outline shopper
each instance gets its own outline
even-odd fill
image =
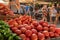
[[[47,21],[47,16],[48,10],[47,5],[45,5],[42,7],[43,19],[45,21]]]
[[[23,15],[25,14],[25,10],[24,6],[21,6],[20,9],[20,14]]]
[[[26,14],[29,14],[29,8],[30,8],[26,3],[25,11],[26,9]]]
[[[34,12],[33,14],[33,5],[30,5],[30,7],[29,11],[30,9],[29,14],[31,16],[33,16]]]
[[[50,19],[51,23],[56,24],[57,22],[57,11],[53,5],[50,9]]]
[[[17,13],[20,8],[20,5],[19,0],[9,0],[9,7],[13,12]]]
[[[39,17],[39,8],[35,7],[34,16],[35,19],[38,19]]]
[[[59,23],[60,19],[59,21],[60,16],[60,4],[57,4],[56,11],[57,9],[57,17]]]

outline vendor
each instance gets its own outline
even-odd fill
[[[20,10],[20,5],[19,0],[9,0],[9,7],[13,12],[18,13],[16,12]]]

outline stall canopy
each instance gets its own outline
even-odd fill
[[[33,0],[19,0],[21,4],[22,3],[33,3]]]
[[[46,2],[40,1],[36,1],[36,3],[41,4],[52,4],[50,2]]]
[[[4,0],[0,0],[0,3],[2,3],[6,5],[8,5],[9,2],[5,2]]]

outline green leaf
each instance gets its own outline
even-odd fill
[[[10,40],[14,40],[12,36],[11,36],[7,39]]]
[[[0,40],[4,40],[4,38],[2,34],[0,32]]]

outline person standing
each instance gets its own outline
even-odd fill
[[[57,4],[56,11],[57,9],[57,17],[59,23],[60,21],[60,4]]]
[[[18,13],[16,12],[20,10],[20,4],[19,0],[9,0],[9,7],[13,12]]]
[[[26,4],[25,8],[26,12],[26,14],[29,14],[29,9],[30,7]]]
[[[30,9],[28,10],[30,10],[29,14],[31,15],[29,16],[33,16],[34,12],[33,14],[33,5],[30,5]]]
[[[57,20],[57,11],[53,5],[50,9],[50,19],[51,23],[56,24]]]
[[[20,9],[20,14],[23,15],[25,14],[25,10],[24,6],[21,6]]]
[[[42,7],[43,19],[45,21],[47,21],[47,16],[48,10],[47,5],[45,5]]]

